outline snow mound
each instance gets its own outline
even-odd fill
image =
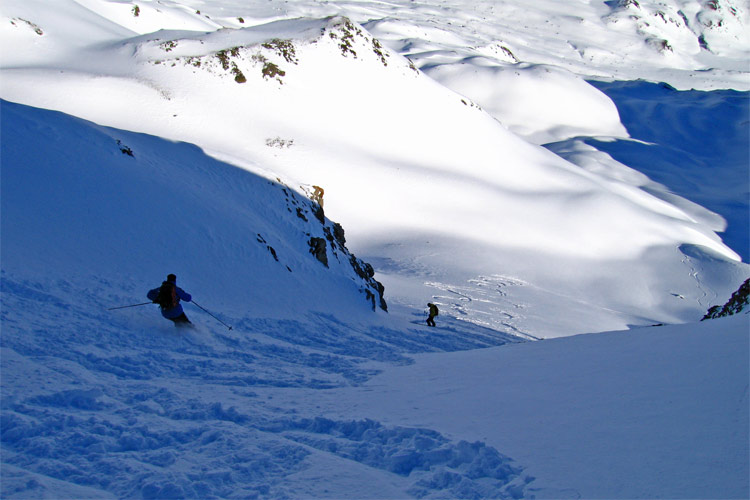
[[[604,136],[627,137],[627,132],[620,122],[618,111],[610,99],[578,76],[557,67],[519,64],[510,66],[487,65],[482,59],[470,58],[457,63],[449,64],[424,65],[421,69],[445,86],[472,99],[485,110],[516,134],[535,144],[543,144],[581,136]],[[522,107],[518,106],[519,101],[526,104]]]

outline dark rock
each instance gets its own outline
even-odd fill
[[[750,278],[748,278],[731,297],[727,303],[722,307],[717,305],[711,307],[701,321],[708,319],[712,319],[730,316],[742,312],[746,310],[750,313],[750,307],[747,306],[750,304]]]
[[[326,251],[326,242],[324,238],[312,237],[309,239],[310,253],[314,255],[317,259],[327,267],[328,267],[328,259]]]

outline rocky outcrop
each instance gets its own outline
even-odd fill
[[[330,225],[324,225],[323,229],[324,233],[334,255],[338,258],[340,252],[344,258],[348,258],[348,261],[354,272],[362,281],[365,284],[361,290],[365,295],[367,301],[371,303],[373,310],[380,309],[387,311],[387,304],[384,298],[384,286],[374,278],[375,271],[372,265],[358,258],[347,249],[344,228],[338,223],[333,223]],[[316,217],[319,214],[325,221],[322,206],[315,204]],[[325,241],[323,241],[323,251],[325,254]]]
[[[328,259],[326,249],[326,243],[325,239],[317,237],[311,237],[308,243],[310,248],[310,253],[316,257],[316,259],[328,267]]]
[[[374,278],[375,270],[370,264],[358,258],[347,249],[345,231],[342,225],[326,218],[323,206],[323,188],[314,185],[311,189],[301,188],[308,195],[308,199],[299,199],[296,193],[288,187],[280,185],[287,202],[287,210],[303,222],[306,228],[307,243],[310,254],[327,268],[331,269],[337,266],[349,266],[353,272],[352,280],[360,284],[360,291],[374,310],[380,309],[387,312],[387,305],[384,295],[384,286]],[[265,240],[258,240],[265,245]],[[274,252],[274,258],[278,259]]]
[[[727,303],[723,307],[718,305],[711,307],[701,321],[708,319],[712,319],[730,316],[741,312],[750,313],[750,278],[748,278],[731,297]]]

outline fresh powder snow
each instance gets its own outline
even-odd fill
[[[577,2],[356,1],[120,0],[5,0],[0,8],[0,187],[2,294],[0,325],[0,496],[12,498],[748,498],[748,481],[748,313],[697,323],[711,306],[723,305],[750,275],[749,10],[734,0]],[[182,304],[194,327],[174,328],[144,296],[170,272],[195,301]],[[427,302],[440,307],[436,328],[425,326]]]

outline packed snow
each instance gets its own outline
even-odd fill
[[[697,323],[711,306],[723,305],[750,275],[749,7],[737,1],[395,1],[83,0],[5,0],[0,8],[0,96],[2,309],[0,319],[0,496],[13,498],[748,498],[748,481],[748,311],[734,317]],[[175,329],[144,296],[171,272],[195,302],[182,304],[195,327]],[[425,326],[427,302],[440,306],[436,329]]]

